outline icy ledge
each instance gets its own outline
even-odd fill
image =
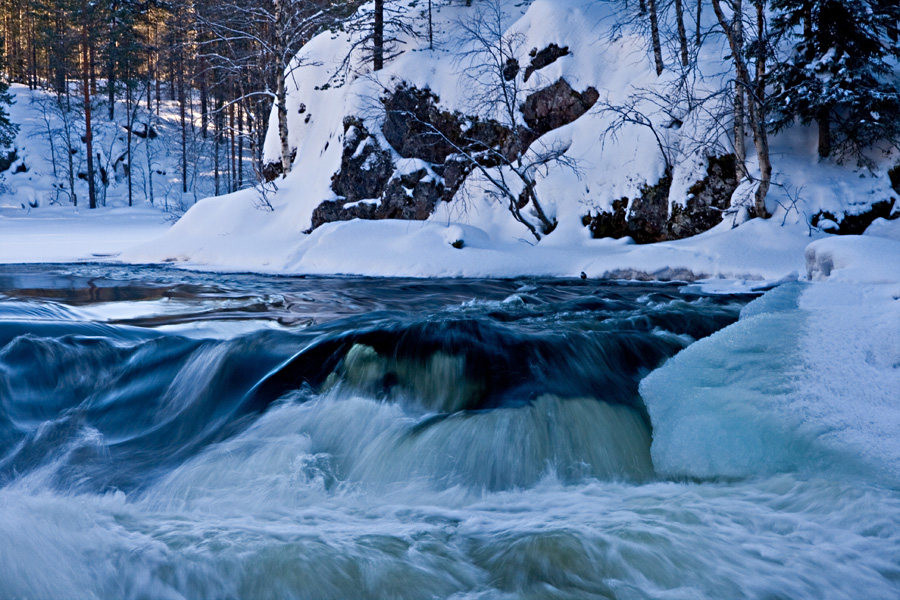
[[[691,346],[642,381],[641,390],[653,423],[652,459],[658,473],[669,476],[710,477],[742,477],[783,471],[810,472],[829,471],[850,476],[874,477],[896,486],[900,480],[900,242],[886,238],[865,236],[821,239],[809,245],[806,255],[810,283],[789,283],[771,291],[745,307],[739,322]]]

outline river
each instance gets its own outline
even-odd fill
[[[197,274],[171,268],[81,265],[0,266],[0,599],[262,599],[765,598],[897,598],[900,594],[900,492],[881,483],[806,469],[726,478],[672,479],[656,474],[650,449],[654,433],[674,424],[652,422],[638,390],[641,379],[691,343],[734,323],[750,296],[703,295],[677,285],[623,284],[575,280],[435,280],[273,277],[247,274]]]

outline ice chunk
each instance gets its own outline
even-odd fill
[[[777,288],[746,307],[739,322],[687,348],[641,382],[641,391],[653,425],[652,456],[656,470],[665,476],[740,477],[786,471],[886,478],[895,484],[900,478],[900,301],[893,298],[891,285],[858,286],[840,283],[790,284]]]

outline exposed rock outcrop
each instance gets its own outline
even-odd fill
[[[529,127],[538,137],[552,130],[573,122],[587,112],[596,102],[599,98],[599,93],[595,88],[590,87],[582,93],[574,91],[565,79],[561,78],[551,85],[528,96],[521,107],[521,111],[525,121]]]
[[[838,225],[835,229],[829,229],[828,232],[840,235],[861,235],[877,218],[883,218],[889,220],[897,219],[900,215],[900,211],[894,212],[894,208],[896,200],[892,199],[873,203],[868,210],[857,214],[845,214],[838,216],[826,211],[821,211],[811,218],[810,223],[813,227],[817,226],[826,219]]]
[[[539,52],[535,47],[529,54],[532,58],[530,64],[526,67],[523,79],[527,82],[534,72],[552,64],[561,57],[569,55],[569,50],[568,46],[562,48],[553,42]]]
[[[667,240],[668,194],[671,184],[671,177],[664,177],[655,185],[646,185],[641,188],[641,195],[632,201],[627,198],[622,198],[613,202],[612,211],[601,211],[597,214],[583,217],[582,223],[588,227],[594,238],[610,237],[614,238],[631,237],[636,243],[643,244]]]
[[[739,183],[736,171],[734,155],[728,154],[723,157],[708,157],[707,177],[697,182],[688,190],[689,196],[684,205],[674,204],[667,225],[667,239],[682,239],[710,229],[722,221],[724,211],[730,207],[730,200]]]
[[[420,158],[431,163],[443,163],[449,155],[457,152],[456,148],[464,144],[461,119],[459,114],[441,110],[436,106],[440,99],[429,90],[401,85],[382,99],[385,110],[385,117],[382,131],[389,144],[402,156],[408,158]]]
[[[375,137],[370,134],[360,120],[348,117],[344,122],[344,139],[341,169],[332,178],[332,189],[342,198],[323,202],[313,211],[311,227],[315,228],[328,222],[356,219],[393,219],[424,220],[431,214],[444,191],[443,181],[432,171],[424,167],[407,174],[397,174],[390,151],[382,149]]]
[[[393,164],[390,152],[381,148],[377,140],[369,134],[361,120],[351,117],[344,120],[344,135],[341,168],[332,178],[332,188],[336,194],[345,198],[345,202],[354,202],[366,199],[376,199],[380,197],[387,182],[393,174]]]
[[[332,189],[340,198],[324,202],[313,211],[312,228],[327,222],[354,219],[382,219],[387,218],[424,220],[432,213],[438,201],[452,199],[470,172],[478,165],[492,167],[514,159],[527,149],[539,135],[577,119],[591,107],[599,96],[591,87],[583,93],[575,92],[563,78],[553,84],[527,97],[522,107],[523,115],[534,123],[535,131],[522,126],[515,131],[494,120],[486,120],[439,108],[439,97],[428,90],[402,84],[381,99],[386,113],[381,132],[390,148],[385,148],[366,128],[361,119],[350,117],[345,119],[341,168],[332,178]],[[411,172],[401,172],[393,162],[394,153],[405,159],[417,160],[420,167]],[[272,164],[273,179],[281,165]]]
[[[263,170],[262,172],[265,182],[271,182],[278,178],[283,172],[282,164],[279,159],[278,161],[268,162],[263,165]],[[296,158],[297,150],[295,147],[292,151],[291,162]]]
[[[710,229],[722,221],[724,211],[730,206],[730,199],[738,184],[732,154],[721,157],[709,157],[706,177],[689,188],[690,196],[684,205],[674,204],[670,213],[668,199],[672,181],[671,176],[664,176],[657,184],[643,186],[639,197],[633,200],[623,198],[613,202],[612,209],[583,217],[583,222],[590,230],[593,238],[610,237],[614,238],[631,237],[637,244],[643,244],[689,237]]]

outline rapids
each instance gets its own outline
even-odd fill
[[[658,473],[650,447],[656,435],[677,453],[679,444],[715,435],[716,414],[709,414],[710,431],[678,432],[679,423],[653,422],[640,393],[640,381],[684,348],[734,323],[750,297],[699,295],[679,286],[559,280],[396,280],[192,274],[158,267],[59,265],[0,267],[0,598],[322,599],[521,598],[896,598],[900,592],[900,492],[888,486],[824,471],[788,468],[691,480]],[[667,381],[656,376],[653,389],[664,389]]]

